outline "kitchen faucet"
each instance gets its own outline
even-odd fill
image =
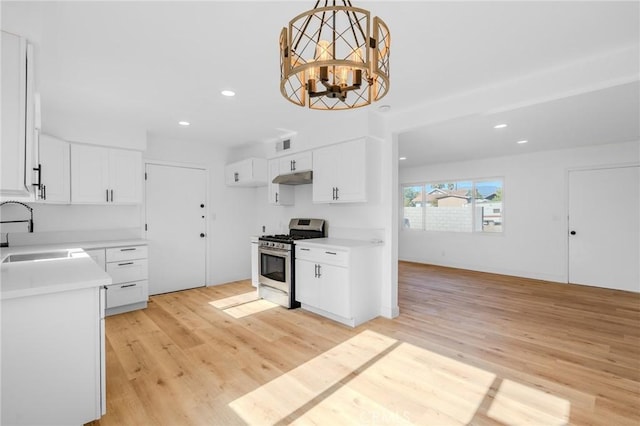
[[[0,203],[0,207],[1,207],[7,204],[15,204],[20,205],[28,209],[30,215],[30,219],[16,220],[0,221],[0,224],[7,223],[28,223],[28,232],[33,234],[33,208],[21,202],[15,201],[7,201]],[[0,247],[9,247],[9,234],[7,231],[6,236],[6,241],[0,242]]]

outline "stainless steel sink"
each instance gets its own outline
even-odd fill
[[[9,263],[30,261],[49,260],[65,258],[80,257],[78,256],[84,254],[84,252],[80,250],[55,250],[57,251],[43,252],[13,254],[9,255],[2,260],[2,263]]]

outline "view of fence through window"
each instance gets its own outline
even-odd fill
[[[403,185],[403,229],[411,229],[433,231],[468,232],[502,232],[503,226],[503,179],[483,179],[408,185]]]

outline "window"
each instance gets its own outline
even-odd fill
[[[411,229],[433,231],[464,232],[502,232],[503,224],[503,179],[476,179],[445,182],[403,185],[403,229]]]

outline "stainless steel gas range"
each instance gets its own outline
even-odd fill
[[[290,220],[289,227],[289,234],[263,236],[259,238],[259,281],[258,292],[260,297],[288,308],[296,308],[301,305],[295,300],[295,252],[294,248],[296,240],[325,237],[325,221],[321,219],[305,219],[299,218]]]

